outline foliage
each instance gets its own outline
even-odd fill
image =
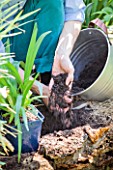
[[[9,0],[1,0],[0,3],[0,40],[5,37],[15,36],[22,33],[23,32],[25,31],[21,29],[20,28],[22,24],[18,25],[18,23],[17,25],[18,21],[23,20],[33,14],[39,11],[41,9],[38,9],[28,13],[29,14],[25,14],[21,16],[21,15],[23,11],[24,10],[20,10],[20,11],[21,12],[17,13],[18,12],[18,8],[15,8],[19,5],[18,3],[8,8],[5,8],[5,4],[6,5],[11,1]],[[11,33],[10,31],[16,28],[17,28],[18,28],[19,32],[15,33]],[[14,18],[10,20],[11,17],[13,16],[16,15],[15,18]],[[33,21],[28,21],[31,22]],[[27,23],[22,23],[25,24]]]
[[[0,109],[5,111],[6,113],[3,115],[6,119],[8,116],[8,122],[9,124],[13,122],[14,120],[15,125],[20,132],[21,130],[21,123],[20,119],[22,116],[26,129],[29,130],[28,125],[26,113],[26,108],[27,110],[29,105],[29,108],[32,101],[33,101],[32,94],[30,90],[37,76],[32,80],[30,80],[30,76],[31,72],[37,52],[40,46],[40,45],[44,38],[48,33],[48,32],[41,35],[38,40],[36,40],[37,30],[38,32],[37,26],[35,23],[34,29],[29,47],[26,60],[25,69],[24,79],[23,82],[15,66],[8,61],[3,63],[1,67],[4,72],[4,73],[8,71],[8,74],[12,75],[10,76],[3,75],[0,79],[1,85],[0,83],[1,88],[5,90],[5,97],[1,92],[0,103]],[[20,160],[21,148],[22,134],[20,133],[18,133],[18,144],[19,158]],[[39,96],[36,98],[42,97],[44,96]],[[18,68],[18,63],[16,65]],[[35,49],[34,51],[31,49]],[[32,51],[32,56],[31,54]]]
[[[85,18],[84,27],[87,27],[90,21],[96,18],[100,18],[106,25],[107,26],[113,25],[113,1],[111,0],[84,0],[84,1],[86,5]]]
[[[19,132],[14,128],[12,127],[5,123],[7,122],[5,121],[0,120],[0,146],[4,147],[3,148],[3,152],[4,150],[5,152],[8,156],[8,152],[9,150],[13,152],[14,150],[14,148],[10,142],[10,140],[9,142],[5,136],[7,134],[9,134],[13,136],[14,137],[16,137],[16,134]],[[12,130],[16,133],[13,133],[9,130],[7,129],[14,129]],[[4,153],[0,151],[0,154],[3,155],[4,155]]]
[[[42,42],[45,37],[49,32],[45,33],[40,36],[38,40],[36,39],[38,30],[37,25],[35,24],[28,50],[26,58],[25,69],[24,76],[24,80],[22,80],[18,72],[19,66],[19,62],[10,63],[9,60],[10,57],[14,56],[14,54],[7,53],[3,54],[0,54],[0,110],[4,112],[3,116],[8,122],[8,124],[14,123],[15,127],[17,127],[18,132],[21,132],[21,119],[23,119],[26,129],[29,130],[27,118],[26,114],[26,110],[30,107],[31,102],[35,99],[44,96],[38,96],[34,98],[32,97],[32,93],[30,90],[34,82],[38,75],[36,75],[34,79],[31,80],[30,77],[31,72],[37,52]],[[15,23],[20,20],[22,20],[35,12],[39,11],[37,10],[32,12],[28,14],[21,16],[22,12],[21,10],[16,16],[15,19],[8,22],[5,22],[7,18],[14,14],[14,12],[11,12],[14,8],[16,5],[13,6],[5,10],[4,12],[0,13],[0,31],[1,29],[0,35],[0,39],[4,38],[2,37],[15,36],[23,32],[19,32],[15,34],[7,34],[7,33],[15,28],[22,26],[20,25],[16,25]],[[22,133],[18,133],[18,162],[20,159],[21,152],[22,138]],[[1,1],[0,2],[0,10],[2,10],[3,6],[9,2],[9,0],[3,0]],[[2,141],[2,146],[4,149],[3,140]],[[3,133],[2,132],[2,138],[0,139],[4,139],[3,138]],[[1,126],[1,121],[0,124]],[[1,128],[0,131],[1,133]]]

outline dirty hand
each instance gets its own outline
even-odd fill
[[[60,36],[58,44],[56,50],[54,60],[52,71],[52,75],[55,76],[62,73],[67,73],[68,76],[67,77],[65,84],[69,86],[69,89],[71,89],[72,83],[74,76],[74,68],[72,64],[70,59],[70,55],[72,51],[72,49],[81,29],[81,27],[82,23],[78,21],[69,21],[65,22],[63,30]],[[70,109],[70,105],[72,102],[72,98],[70,98],[69,93],[71,93],[67,91],[63,97],[65,102],[68,104],[66,109],[65,107],[63,110],[65,113]],[[54,85],[54,81],[53,78],[52,78],[49,85],[49,90],[51,90],[53,85]],[[61,108],[59,109],[62,110]]]
[[[63,30],[60,36],[57,48],[55,54],[54,61],[53,65],[52,74],[55,76],[61,73],[67,73],[68,75],[67,79],[66,80],[66,85],[68,85],[73,81],[73,77],[74,69],[69,57],[70,57],[70,53],[71,54],[74,43],[75,43],[81,29],[81,27],[82,23],[79,21],[69,21],[65,22]],[[54,85],[53,79],[51,79],[49,87],[50,91],[51,90],[53,83]],[[71,85],[70,86],[71,88]]]
[[[57,54],[56,53],[54,60],[52,71],[52,75],[56,76],[57,75],[63,73],[67,73],[68,75],[66,81],[66,85],[71,85],[72,81],[73,81],[74,69],[74,68],[69,57],[70,56],[66,56],[62,55],[61,56]],[[49,87],[51,90],[53,83],[54,85],[53,79],[51,79]],[[70,87],[71,89],[71,86]]]

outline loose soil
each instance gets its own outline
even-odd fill
[[[103,59],[103,55],[102,57],[98,59],[98,57],[96,61],[93,61],[87,64],[86,65],[83,71],[81,72],[79,77],[77,81],[75,79],[75,81],[79,87],[85,89],[87,88],[94,83],[94,82],[98,77],[102,71],[105,64],[106,59],[106,55]],[[76,83],[73,88],[75,87],[76,89]]]
[[[45,133],[47,132],[45,128],[47,126],[54,128],[50,130],[55,132],[43,135],[40,141],[40,147],[38,152],[29,154],[22,154],[21,164],[17,164],[17,155],[10,157],[5,158],[1,157],[0,158],[1,161],[6,161],[8,165],[2,169],[7,170],[29,170],[27,169],[34,170],[38,170],[36,169],[43,170],[83,170],[107,170],[105,169],[113,170],[113,152],[112,154],[113,146],[113,127],[111,127],[111,130],[108,130],[109,125],[113,125],[113,99],[110,99],[103,102],[85,101],[86,104],[84,108],[79,109],[75,114],[78,121],[74,128],[65,130],[61,130],[57,131],[54,129],[56,128],[55,123],[62,123],[50,118],[50,124],[49,123],[49,113],[46,107],[41,107],[41,111],[47,111],[45,115],[46,116],[45,121],[43,125],[42,132]],[[80,103],[84,101],[80,101]],[[43,156],[39,155],[42,154]]]
[[[92,128],[96,128],[105,126],[109,124],[109,117],[105,117],[105,115],[96,115],[96,117],[92,114],[92,110],[91,106],[89,102],[88,103],[84,100],[79,97],[81,96],[77,96],[73,98],[73,104],[67,104],[65,100],[65,96],[69,97],[72,95],[73,97],[73,88],[72,91],[69,91],[69,87],[65,85],[65,81],[67,76],[65,73],[65,75],[61,74],[61,75],[54,77],[54,85],[51,92],[49,106],[50,110],[46,109],[48,108],[41,107],[39,108],[44,115],[45,116],[45,120],[43,124],[42,131],[42,135],[46,135],[45,134],[54,132],[56,129],[56,131],[60,130],[71,129],[79,126],[83,126],[87,124],[89,124]],[[65,108],[68,108],[68,111],[66,112],[65,113]],[[82,88],[76,87],[78,88],[78,91]],[[82,109],[77,109],[77,107],[79,107]]]
[[[94,29],[86,29],[88,30],[81,31],[75,44],[72,51],[73,51],[70,57],[75,69],[74,78],[75,76],[75,81],[79,82],[81,85],[80,87],[85,89],[87,88],[97,79],[104,67],[108,56],[108,43],[105,36],[101,33],[98,31]]]
[[[76,170],[80,169],[85,170],[94,170],[98,169],[102,170],[106,170],[106,168],[113,168],[113,156],[112,152],[113,148],[113,126],[112,128],[113,120],[113,101],[112,99],[102,102],[86,101],[77,96],[73,98],[73,105],[67,104],[65,100],[65,96],[67,97],[71,97],[73,93],[73,89],[70,93],[68,86],[64,84],[67,75],[60,75],[54,78],[55,83],[51,92],[49,109],[44,106],[37,107],[44,114],[45,118],[42,128],[42,137],[40,141],[40,147],[38,152],[32,155],[24,154],[22,155],[21,164],[17,165],[17,155],[8,159],[8,157],[6,162],[8,162],[4,170],[15,170],[30,169],[34,170],[43,168],[43,170],[47,169],[48,170]],[[41,154],[47,159],[45,160],[42,156],[40,161],[39,158]],[[42,167],[43,158],[46,163]],[[66,113],[64,109],[68,107],[68,111]],[[2,157],[0,157],[0,160],[3,161]]]

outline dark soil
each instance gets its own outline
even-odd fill
[[[44,135],[50,133],[54,133],[52,132],[61,130],[70,129],[82,126],[89,124],[92,128],[96,128],[103,127],[109,125],[111,121],[111,117],[107,116],[109,115],[100,114],[102,115],[98,114],[97,115],[93,114],[93,111],[89,104],[87,102],[87,104],[84,108],[72,110],[69,110],[69,111],[65,113],[61,113],[62,115],[58,114],[60,115],[55,116],[55,111],[53,115],[53,113],[48,111],[48,109],[42,106],[41,108],[40,106],[40,111],[44,114],[45,118],[42,128],[42,135]],[[82,105],[85,102],[83,101],[77,101],[77,103]]]
[[[45,118],[45,120],[42,127],[42,135],[44,135],[48,133],[52,133],[55,131],[61,130],[70,129],[80,126],[83,126],[88,124],[93,128],[103,127],[109,124],[110,120],[107,116],[103,115],[93,115],[92,112],[93,111],[89,103],[82,99],[78,96],[74,97],[73,100],[72,104],[67,104],[64,98],[64,96],[70,97],[73,93],[73,89],[71,93],[66,85],[65,86],[66,75],[61,74],[60,76],[54,77],[54,85],[50,96],[50,100],[49,109],[43,106],[37,108],[44,114]],[[65,110],[66,106],[68,109],[68,111],[66,113]],[[79,91],[79,86],[78,89]]]
[[[108,43],[105,36],[101,33],[95,29],[86,29],[80,33],[76,42],[74,45],[71,56],[70,57],[75,69],[74,78],[75,76],[75,81],[79,82],[81,86],[80,87],[84,89],[88,88],[98,77],[101,73],[105,65],[108,55]]]
[[[100,59],[94,62],[90,63],[87,64],[84,69],[81,73],[78,80],[77,81],[77,87],[78,85],[80,89],[81,88],[86,89],[87,88],[94,83],[95,80],[97,79],[101,72],[104,66],[106,59],[106,57],[104,62],[103,59],[104,58],[100,58]],[[75,88],[76,86],[76,85],[75,83],[75,87],[72,88]]]
[[[87,164],[89,157],[86,156],[91,154],[93,151],[92,142],[84,143],[88,138],[87,133],[93,139],[95,135],[95,128],[98,132],[98,128],[104,128],[100,130],[106,133],[106,126],[110,125],[113,121],[112,112],[112,105],[110,108],[109,113],[106,114],[105,108],[106,103],[105,102],[102,109],[100,104],[98,109],[96,104],[92,108],[92,103],[84,100],[77,96],[73,99],[73,104],[67,104],[65,100],[65,96],[72,97],[73,91],[70,92],[68,86],[64,85],[67,75],[62,74],[54,78],[55,82],[50,96],[50,100],[49,109],[44,106],[38,106],[38,108],[42,113],[46,117],[42,127],[42,139],[40,143],[42,147],[40,151],[41,151],[45,154],[46,150],[46,158],[56,166],[56,165],[61,168],[52,168],[59,170],[63,169],[70,170],[75,166],[77,167],[77,161],[75,162],[73,155],[78,155],[78,148],[83,147],[83,155],[85,156],[80,158],[79,163],[83,166],[82,162],[86,161],[84,165],[85,166],[87,165],[88,170],[94,170],[89,168],[88,169],[89,164]],[[34,161],[30,155],[30,160],[26,158],[28,158],[27,154],[25,154],[25,160],[23,157],[21,164],[17,164],[17,156],[11,159],[9,158],[10,162],[7,165],[5,170],[16,170],[14,169],[20,170],[35,169],[39,169],[38,154],[35,158],[37,159],[35,168],[31,168],[31,165],[35,165]],[[66,113],[64,109],[68,107],[68,111]],[[46,164],[42,169],[42,170],[46,169]],[[111,161],[105,154],[107,160]],[[54,162],[54,161],[57,157],[59,159]],[[109,103],[106,107],[108,110]],[[103,167],[99,169],[104,170]],[[49,170],[52,170],[51,166]],[[98,134],[101,136],[103,134]],[[86,126],[86,129],[83,127]],[[25,162],[25,165],[22,163]],[[5,159],[1,159],[2,161]],[[110,163],[108,162],[108,166]],[[62,130],[59,132],[57,131]],[[93,132],[92,129],[90,129],[93,128]],[[112,139],[109,140],[112,141]],[[103,159],[103,157],[100,158]],[[79,91],[79,86],[78,89]],[[101,147],[100,150],[101,152]],[[80,153],[81,155],[81,150]],[[12,164],[13,161],[13,166]]]

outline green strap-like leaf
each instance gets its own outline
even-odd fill
[[[25,110],[22,106],[21,108],[21,111],[24,123],[25,127],[26,127],[27,131],[29,131],[28,122]]]
[[[0,165],[2,165],[2,166],[6,164],[5,162],[1,162],[0,160]]]
[[[20,75],[16,69],[13,65],[14,64],[12,64],[8,62],[7,64],[6,62],[6,66],[9,68],[11,74],[15,77],[17,82],[20,84],[22,83],[22,79],[21,79]]]
[[[49,31],[44,33],[38,38],[38,39],[36,43],[36,45],[34,49],[35,49],[35,57],[39,49],[42,42],[47,35],[51,33],[51,31]]]
[[[24,77],[24,81],[28,80],[30,76],[32,68],[33,68],[34,61],[36,56],[34,56],[34,51],[36,43],[37,32],[38,32],[37,24],[35,24],[34,27],[31,39],[27,54],[26,59],[25,68]]]
[[[19,163],[21,158],[22,144],[22,133],[18,133],[18,161]],[[17,129],[20,131],[22,131],[20,120],[18,122]]]
[[[17,98],[15,106],[15,112],[16,110],[15,119],[15,125],[17,126],[20,121],[20,117],[19,116],[21,112],[20,112],[22,104],[22,95],[18,95]]]
[[[23,92],[22,105],[23,106],[24,106],[26,97],[34,82],[34,80],[30,80],[24,84],[24,86],[23,90],[24,88]]]
[[[23,15],[22,17],[21,15],[18,19],[18,21],[23,20],[28,17],[34,14],[39,11],[40,11],[40,8],[38,8],[38,9],[28,13]]]

